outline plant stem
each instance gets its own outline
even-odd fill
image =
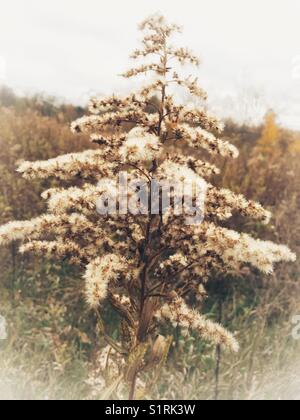
[[[215,379],[215,400],[217,401],[219,400],[220,390],[219,386],[220,382],[220,372],[221,364],[222,352],[221,345],[218,345],[216,349],[216,360]],[[222,300],[221,296],[219,297],[218,308],[218,321],[221,325],[222,321],[223,307]]]
[[[14,242],[12,242],[11,249],[12,267],[12,287],[11,285],[12,300],[14,303],[15,297],[16,280],[16,243]]]
[[[140,303],[140,316],[139,325],[137,329],[137,336],[138,336],[140,327],[143,322],[145,302],[149,298],[148,293],[148,275],[151,268],[153,264],[153,261],[149,255],[149,249],[151,249],[151,242],[152,238],[151,232],[152,224],[155,219],[155,216],[151,214],[151,209],[149,212],[149,218],[146,231],[146,235],[144,244],[143,249],[141,255],[141,259],[143,264],[143,268],[141,273],[140,282],[141,286]],[[157,129],[158,136],[161,137],[162,126],[165,116],[166,87],[165,84],[162,88],[161,97],[160,113],[159,118],[159,123]],[[162,57],[162,60],[164,68],[164,76],[166,79],[167,69],[168,56],[167,47],[167,42],[165,37],[164,48],[164,53]],[[134,400],[137,376],[137,372],[133,378],[132,382],[129,396],[129,400]],[[158,167],[158,160],[153,160],[153,166],[151,170],[153,177]],[[152,179],[148,179],[149,183],[150,191],[150,197],[152,197],[152,190],[151,192],[152,182],[151,184]]]
[[[129,400],[131,401],[135,400],[136,384],[137,378],[137,374],[135,374],[132,380],[129,396]]]

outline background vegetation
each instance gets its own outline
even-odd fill
[[[266,277],[258,274],[236,280],[225,278],[211,280],[209,288],[209,298],[205,304],[205,311],[212,319],[220,321],[232,331],[237,331],[242,351],[236,356],[222,354],[192,337],[188,340],[178,331],[160,382],[156,384],[149,398],[192,399],[300,399],[298,370],[300,342],[293,340],[291,318],[300,313],[300,288],[299,277],[300,263],[280,266],[274,275]],[[95,327],[96,321],[88,311],[82,294],[78,296],[78,288],[83,288],[83,282],[78,273],[65,263],[49,262],[37,258],[18,255],[15,245],[0,251],[1,264],[0,281],[0,312],[8,321],[9,340],[0,342],[0,399],[82,399],[91,397],[92,391],[86,381],[89,375],[91,361],[103,345]],[[299,255],[300,241],[300,164],[300,134],[281,128],[276,121],[276,115],[270,110],[261,126],[243,126],[227,120],[225,136],[241,150],[240,158],[233,162],[222,160],[223,171],[216,182],[261,203],[273,212],[273,223],[268,228],[236,218],[232,222],[234,226],[247,231],[255,236],[287,244]],[[0,224],[13,220],[24,220],[39,214],[43,209],[40,193],[49,186],[49,181],[27,182],[15,173],[16,163],[20,159],[43,160],[65,153],[84,150],[92,146],[85,136],[72,136],[68,123],[85,113],[83,108],[57,104],[54,98],[35,97],[19,98],[9,88],[0,88]],[[108,315],[111,330],[117,339],[114,320]]]

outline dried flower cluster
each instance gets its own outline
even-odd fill
[[[121,158],[124,163],[129,162],[133,163],[146,162],[151,162],[159,158],[162,147],[159,137],[144,130],[143,128],[138,127],[131,130],[128,134],[125,141],[120,150]]]
[[[99,304],[107,297],[109,285],[110,282],[116,280],[126,269],[126,263],[125,259],[121,257],[114,254],[109,254],[102,257],[98,257],[97,259],[92,261],[87,267],[85,275],[86,285],[86,295],[88,304],[92,307],[97,308]]]
[[[209,177],[220,172],[216,165],[182,154],[184,145],[227,158],[238,158],[238,151],[234,145],[219,139],[224,126],[218,119],[208,114],[204,107],[176,103],[169,87],[179,86],[197,99],[206,100],[206,93],[199,87],[197,79],[180,77],[180,66],[186,64],[199,66],[199,60],[188,49],[172,47],[169,42],[172,35],[180,29],[177,25],[169,25],[163,17],[155,15],[144,21],[140,27],[145,33],[141,48],[133,53],[132,58],[136,60],[147,58],[147,63],[141,63],[124,74],[126,78],[151,73],[151,81],[129,96],[122,98],[113,96],[102,99],[92,98],[89,108],[92,115],[83,117],[72,124],[73,133],[84,132],[90,134],[92,143],[99,145],[99,149],[63,156],[43,162],[23,162],[18,170],[27,179],[42,179],[53,177],[63,180],[82,179],[82,185],[66,189],[57,188],[46,191],[42,197],[48,201],[48,214],[27,222],[12,222],[0,228],[0,244],[4,245],[12,241],[21,241],[21,251],[68,259],[84,269],[86,300],[91,308],[97,308],[107,300],[121,317],[121,344],[115,343],[105,335],[110,345],[121,354],[124,361],[123,377],[131,386],[131,399],[135,394],[135,387],[139,374],[162,364],[171,343],[161,336],[155,341],[160,323],[164,320],[188,330],[195,330],[202,339],[238,351],[238,345],[234,337],[219,325],[208,320],[187,305],[185,296],[192,295],[201,300],[206,296],[204,286],[212,274],[234,273],[240,274],[244,266],[251,266],[267,273],[272,272],[275,263],[282,261],[295,261],[295,255],[286,247],[258,240],[217,225],[219,221],[227,221],[235,212],[267,224],[272,216],[262,206],[228,190],[216,188],[209,183]],[[150,186],[153,179],[178,184],[195,185],[206,194],[203,223],[195,226],[186,224],[186,215],[176,213],[172,207],[164,214],[117,213],[120,208],[119,193],[115,181],[118,173],[125,170],[130,179],[141,178]],[[96,201],[104,196],[118,199],[115,211],[102,216],[96,212]],[[138,191],[130,191],[127,195],[132,197]]]
[[[233,336],[221,326],[206,319],[197,312],[188,307],[183,299],[177,296],[170,303],[166,303],[156,314],[156,317],[159,321],[166,320],[170,321],[174,327],[180,326],[184,329],[197,331],[196,332],[206,340],[214,343],[217,345],[223,345],[236,353],[239,349],[239,345]]]

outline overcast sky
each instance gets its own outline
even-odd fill
[[[136,25],[147,16],[158,11],[163,12],[168,19],[184,26],[182,45],[191,47],[202,59],[202,66],[197,70],[200,81],[209,94],[211,107],[222,116],[245,118],[261,116],[269,106],[278,112],[282,124],[300,128],[300,0],[294,0],[130,0],[43,0],[0,0],[0,82],[13,87],[21,93],[45,92],[76,103],[86,103],[89,96],[97,92],[105,94],[125,92],[129,83],[116,75],[129,67],[128,54],[136,47],[139,36]]]

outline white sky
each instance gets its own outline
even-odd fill
[[[201,58],[203,63],[198,73],[200,82],[210,95],[212,108],[221,115],[243,118],[261,116],[268,107],[273,107],[278,113],[283,124],[300,128],[300,0],[294,0],[126,0],[53,0],[49,1],[33,0],[0,0],[0,81],[25,93],[42,92],[55,95],[76,103],[86,103],[89,96],[96,92],[108,94],[122,92],[128,87],[128,81],[116,76],[131,65],[127,56],[137,45],[138,36],[137,24],[151,13],[162,11],[168,19],[184,26],[181,45],[191,47]]]

